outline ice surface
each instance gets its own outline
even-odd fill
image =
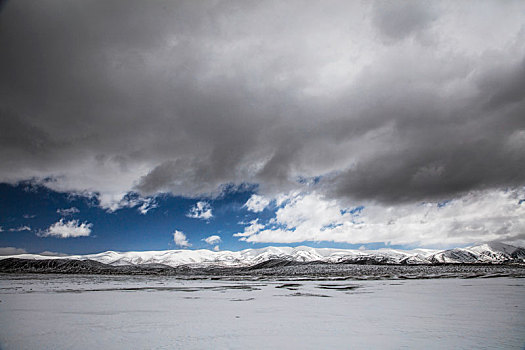
[[[180,279],[172,277],[144,276],[22,275],[2,274],[0,280],[0,349],[267,349],[388,348],[522,349],[525,344],[525,279],[508,277],[465,279],[458,278],[409,280],[317,280],[289,279],[283,280],[254,278],[243,280],[213,279]]]

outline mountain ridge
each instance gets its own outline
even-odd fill
[[[11,258],[30,260],[52,260],[56,259],[69,260],[94,261],[112,266],[126,266],[165,265],[171,267],[179,267],[184,266],[200,268],[213,267],[235,268],[256,266],[273,260],[278,261],[300,263],[309,263],[313,262],[335,264],[343,263],[348,264],[399,264],[414,265],[437,264],[484,264],[525,263],[525,248],[513,246],[499,242],[491,242],[463,248],[455,248],[444,250],[421,249],[407,250],[392,249],[386,248],[375,250],[338,249],[334,248],[315,248],[306,246],[292,247],[269,247],[236,251],[221,251],[217,252],[205,249],[195,250],[137,251],[122,252],[108,251],[96,254],[61,256],[46,256],[35,254],[22,254],[6,256],[0,256],[0,260]]]

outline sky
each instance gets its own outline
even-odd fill
[[[525,245],[525,3],[521,1],[180,1],[90,0],[62,2],[17,0],[0,3],[0,254],[23,252],[54,254],[89,253],[109,250],[222,249],[235,250],[273,245],[360,248],[452,247],[494,241]]]

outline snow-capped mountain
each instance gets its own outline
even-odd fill
[[[90,260],[115,266],[130,265],[158,264],[167,265],[173,267],[180,266],[209,267],[213,266],[228,267],[246,267],[256,265],[271,260],[277,259],[298,262],[353,263],[415,264],[450,263],[525,263],[525,249],[501,243],[489,243],[463,248],[456,248],[442,251],[426,249],[404,250],[389,249],[367,250],[334,249],[328,248],[315,248],[303,246],[297,247],[269,247],[258,249],[248,249],[240,251],[236,251],[184,250],[151,251],[133,252],[119,252],[109,251],[96,254],[53,257],[31,254],[24,254],[0,257],[0,259],[5,258],[35,259],[39,260],[48,259],[61,259]]]
[[[465,248],[456,248],[433,254],[430,261],[436,263],[486,263],[525,262],[525,249],[497,242],[493,242],[491,243],[483,244]]]

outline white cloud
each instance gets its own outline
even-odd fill
[[[146,198],[137,210],[143,215],[147,214],[149,211],[153,209],[158,207],[158,205],[153,198]]]
[[[37,216],[33,214],[33,215],[28,214],[24,214],[23,217],[25,219],[31,219],[36,217]]]
[[[249,222],[249,225],[244,228],[244,232],[235,234],[232,236],[239,237],[251,237],[258,234],[265,226],[265,225],[258,223],[259,219],[256,219]],[[245,239],[240,239],[243,240],[247,240]]]
[[[191,208],[189,212],[186,215],[187,217],[199,219],[208,220],[213,217],[211,205],[209,203],[202,201],[198,201],[195,206]]]
[[[217,245],[213,247],[213,250],[217,252],[221,249],[220,248],[219,245]]]
[[[45,231],[38,234],[42,237],[46,237],[51,236],[61,238],[66,238],[85,237],[91,235],[91,227],[94,226],[90,223],[85,222],[81,223],[77,220],[73,220],[65,222],[64,223],[64,219],[60,219],[60,220],[52,225]]]
[[[80,212],[78,208],[74,207],[70,207],[72,208],[62,209],[57,209],[57,213],[63,216],[67,216],[75,214]]]
[[[30,227],[26,225],[23,225],[25,226],[21,226],[16,228],[10,228],[9,231],[12,232],[30,231],[31,231],[31,227]]]
[[[282,208],[278,209],[274,218],[265,223],[254,220],[241,232],[233,235],[247,242],[282,243],[293,243],[307,241],[327,241],[357,244],[376,242],[382,242],[420,246],[448,246],[500,240],[511,242],[520,240],[525,230],[525,203],[520,203],[520,199],[525,197],[525,188],[513,190],[499,191],[495,190],[470,193],[445,203],[429,202],[414,204],[400,204],[393,206],[369,204],[365,207],[356,206],[354,210],[342,207],[336,200],[329,200],[316,193],[295,195],[288,199]]]
[[[213,245],[215,245],[221,242],[221,237],[217,235],[212,235],[202,240],[204,241],[208,244]]]
[[[113,198],[106,198],[104,199],[99,196],[100,206],[104,208],[109,212],[113,212],[120,209],[127,208],[132,208],[136,207],[140,214],[145,215],[151,210],[158,207],[158,203],[156,202],[154,197],[142,197],[134,193],[129,193],[125,195],[117,195]]]
[[[173,234],[173,238],[176,245],[182,247],[188,247],[192,245],[188,242],[186,235],[182,232],[177,230],[175,230]]]
[[[254,194],[253,194],[244,205],[248,210],[256,213],[261,212],[269,205],[270,201],[266,198],[262,196]]]
[[[15,255],[20,254],[24,254],[28,252],[26,250],[21,248],[7,247],[0,247],[0,256]]]

